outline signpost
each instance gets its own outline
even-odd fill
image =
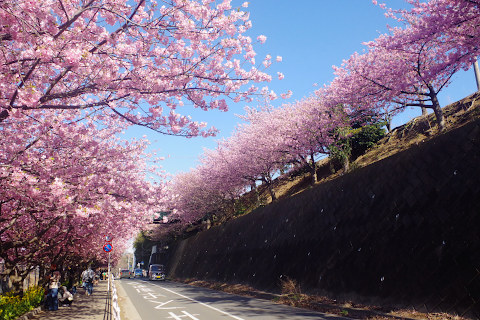
[[[110,253],[113,249],[113,247],[111,243],[107,243],[103,246],[103,250],[108,253]]]
[[[110,254],[113,249],[113,246],[111,242],[113,238],[109,235],[105,235],[105,240],[106,242],[103,247],[103,251],[107,253],[108,253],[108,271],[107,276],[108,282],[107,287],[108,285],[107,294],[107,303],[105,307],[104,320],[107,319],[111,319],[112,311],[111,307],[112,307],[111,301],[112,297],[111,290],[111,285],[113,285],[110,278],[111,276],[110,258]],[[105,319],[105,315],[107,316]],[[113,277],[112,280],[113,282]]]
[[[112,237],[109,235],[105,235],[105,239],[106,243],[104,244],[103,249],[107,254],[108,252],[108,279],[110,279],[110,274],[111,270],[110,265],[110,254],[113,249],[112,241]]]

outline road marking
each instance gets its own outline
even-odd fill
[[[171,312],[169,312],[170,318],[172,318],[176,320],[181,320],[181,318],[188,317],[192,319],[193,320],[200,320],[197,318],[185,311],[183,311],[181,312],[185,314],[184,315],[178,316]]]
[[[160,297],[166,297],[166,296],[162,294],[150,293],[146,293],[148,294],[144,294],[141,296],[145,299],[149,299],[147,300],[154,299],[158,299]]]
[[[165,305],[171,302],[173,302],[173,300],[169,300],[171,301],[163,302],[164,303],[160,302],[161,303],[154,308],[156,309],[167,310],[176,309],[180,309],[180,307],[162,307]]]
[[[159,286],[162,289],[172,293],[181,297],[189,300],[202,305],[218,312],[226,315],[232,318],[239,320],[244,320],[244,319],[233,315],[229,313],[212,306],[202,302],[196,300],[181,294],[169,289]],[[173,314],[171,313],[170,313],[171,315]]]

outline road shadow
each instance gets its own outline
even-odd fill
[[[29,319],[56,320],[69,320],[73,319],[78,320],[103,320],[107,295],[107,281],[100,281],[98,285],[94,287],[93,295],[89,296],[85,295],[84,290],[80,289],[74,296],[74,300],[71,306],[60,306],[58,310],[54,311],[45,310],[42,306],[42,311],[41,311]]]

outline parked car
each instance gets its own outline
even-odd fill
[[[165,272],[165,268],[164,265],[158,264],[153,264],[149,266],[149,271],[148,275],[150,280],[165,280],[166,276]]]
[[[143,277],[143,270],[140,268],[136,268],[134,271],[134,275],[135,279],[137,277]]]
[[[129,279],[135,276],[133,274],[129,269],[121,269],[120,272],[119,276],[120,280],[122,278],[129,278]]]

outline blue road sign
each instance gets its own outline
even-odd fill
[[[103,246],[103,250],[108,253],[109,251],[110,253],[113,249],[113,247],[111,243],[107,243]]]

